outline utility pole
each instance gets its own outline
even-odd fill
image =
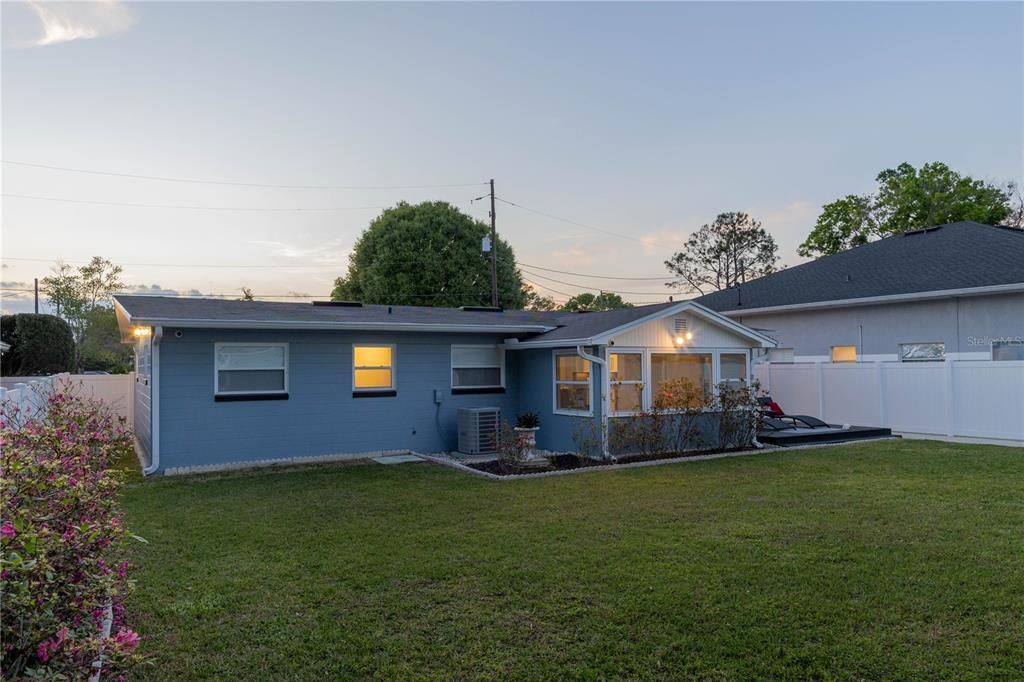
[[[39,314],[39,287],[38,278],[34,278],[34,296],[35,314]]]
[[[497,249],[496,226],[495,201],[494,180],[490,179],[490,210],[491,232],[491,303],[492,307],[498,307],[497,270]]]

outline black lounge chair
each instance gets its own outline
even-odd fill
[[[760,423],[763,430],[777,431],[788,430],[794,430],[797,428],[795,424],[786,422],[779,419],[763,415]]]
[[[803,427],[812,429],[819,428],[835,428],[818,418],[807,415],[791,415],[785,414],[781,407],[773,401],[770,396],[758,397],[758,402],[766,419],[783,420],[791,420],[793,428],[798,428],[798,424]]]

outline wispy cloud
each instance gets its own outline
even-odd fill
[[[96,2],[47,2],[33,0],[23,5],[33,12],[36,21],[23,23],[19,28],[20,36],[14,36],[10,44],[19,47],[39,47],[86,39],[92,39],[125,31],[137,24],[137,16],[134,10],[124,3],[114,0],[100,0]]]
[[[248,240],[247,243],[259,246],[271,247],[271,255],[287,259],[308,261],[312,264],[327,264],[339,266],[344,266],[349,249],[344,246],[345,240],[338,238],[310,247],[302,247],[284,242],[260,240]]]
[[[667,228],[647,233],[640,236],[640,241],[645,253],[650,255],[666,249],[666,248],[675,250],[681,247],[689,235],[688,231],[681,229]]]

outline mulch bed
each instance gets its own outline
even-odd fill
[[[735,452],[752,448],[741,448],[743,449],[693,451],[681,453],[641,454],[618,455],[614,460],[599,460],[568,454],[559,454],[548,457],[549,464],[545,466],[519,467],[494,460],[475,462],[464,462],[465,466],[484,472],[500,476],[514,476],[597,467],[603,467],[622,464],[684,458],[726,452]]]

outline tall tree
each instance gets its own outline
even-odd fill
[[[360,237],[350,255],[347,275],[337,279],[332,294],[333,300],[356,300],[368,303],[437,306],[490,305],[490,255],[481,252],[481,240],[490,233],[490,227],[465,214],[446,202],[426,202],[414,205],[402,202],[374,219]],[[519,309],[526,304],[527,298],[511,246],[499,237],[497,247],[499,303],[506,308]]]
[[[799,254],[806,257],[829,255],[866,243],[870,240],[909,230],[965,220],[995,225],[1007,220],[1024,222],[1020,209],[1014,206],[1015,185],[1011,182],[1000,186],[959,174],[941,162],[934,162],[917,169],[907,162],[881,172],[875,177],[878,184],[876,193],[861,196],[851,195],[824,205],[813,229],[798,249]]]
[[[674,288],[682,288],[702,294],[734,286],[775,271],[775,265],[778,259],[777,246],[773,238],[760,223],[744,212],[720,213],[712,223],[703,225],[698,231],[690,235],[682,249],[665,262],[666,267],[677,279],[666,286]]]
[[[541,294],[528,284],[524,284],[523,288],[526,299],[525,309],[533,311],[550,311],[555,310],[559,307],[556,302],[552,297]]]
[[[617,294],[609,292],[601,292],[596,295],[592,293],[582,293],[572,297],[561,307],[561,310],[576,312],[587,312],[600,311],[633,307],[631,303],[626,302]]]
[[[80,371],[101,370],[116,374],[131,372],[133,360],[133,351],[131,347],[122,343],[115,312],[111,307],[97,306],[87,314],[85,330],[78,348],[78,362]]]
[[[76,364],[80,358],[91,316],[97,310],[110,307],[112,295],[125,288],[120,276],[122,268],[101,257],[92,257],[91,262],[76,269],[60,261],[53,269],[53,275],[44,278],[41,283],[41,289],[58,316],[67,322],[73,333],[77,351]],[[99,317],[101,327],[108,319]]]

